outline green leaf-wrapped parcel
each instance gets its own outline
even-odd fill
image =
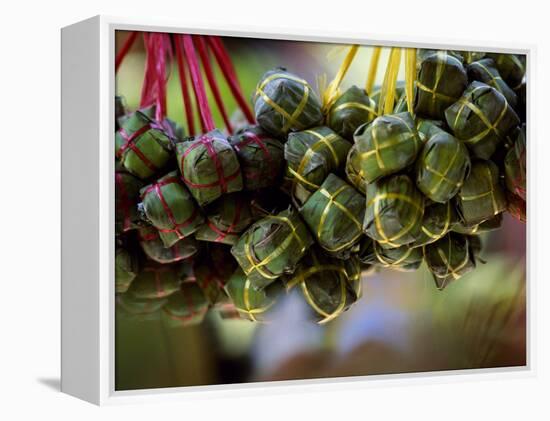
[[[320,100],[307,81],[300,78],[288,72],[282,68],[277,68],[264,73],[257,86],[252,101],[257,122],[266,131],[277,137],[285,137],[289,132],[303,130],[320,124],[323,117]]]
[[[166,247],[160,237],[158,230],[151,226],[143,226],[138,229],[139,243],[146,256],[154,261],[163,264],[172,263],[189,258],[197,253],[200,247],[199,243],[192,237],[187,237],[178,241],[170,247]]]
[[[115,136],[115,152],[121,163],[129,172],[142,179],[147,179],[164,167],[172,155],[172,150],[171,139],[160,124],[150,118],[144,113],[138,110],[125,119]]]
[[[475,235],[500,229],[503,221],[503,213],[499,213],[499,214],[476,225],[467,226],[463,222],[459,222],[453,226],[452,231],[462,234],[469,235]]]
[[[285,144],[285,157],[287,164],[285,179],[290,186],[291,196],[298,207],[302,205],[314,191],[318,189],[329,173],[336,172],[339,168],[344,166],[345,161],[352,144],[327,127],[321,126],[304,131],[292,133],[288,136],[288,140]]]
[[[200,324],[203,320],[208,310],[209,305],[200,287],[194,283],[183,283],[178,290],[168,297],[167,303],[163,306],[161,312],[163,322],[172,327],[179,327]]]
[[[527,168],[526,157],[527,159],[526,147],[525,124],[517,133],[514,143],[507,153],[504,160],[505,178],[507,189],[524,200],[526,200]]]
[[[422,145],[420,137],[416,129],[412,116],[408,113],[382,115],[369,124],[365,124],[359,127],[354,135],[362,171],[366,182],[371,183],[385,176],[393,174],[405,168],[413,163]]]
[[[362,227],[365,211],[365,198],[357,190],[335,175],[330,173],[318,190],[313,193],[300,210],[301,215],[315,237],[319,245],[328,252],[342,258],[347,258],[351,247],[358,242],[363,233]]]
[[[284,148],[283,143],[264,132],[261,128],[255,126],[246,128],[233,135],[229,140],[237,155],[240,164],[244,186],[244,190],[252,191],[273,186],[278,183],[284,167]]]
[[[472,162],[472,167],[469,176],[466,178],[462,187],[456,196],[459,213],[465,225],[470,226],[476,225],[495,216],[506,209],[506,198],[504,192],[499,183],[499,172],[497,167],[493,162],[487,161],[477,160]]]
[[[424,258],[422,248],[418,247],[414,248],[409,245],[405,245],[395,248],[384,248],[374,241],[373,249],[377,262],[374,264],[384,267],[390,268],[401,271],[413,271],[419,268]]]
[[[284,289],[280,280],[277,280],[261,290],[253,288],[250,279],[246,277],[242,269],[238,268],[229,279],[225,287],[225,291],[234,304],[241,317],[252,321],[263,322],[268,320],[268,312],[274,306],[279,295],[283,293]]]
[[[130,285],[137,275],[139,270],[139,264],[138,259],[134,255],[124,248],[118,247],[115,253],[115,289],[116,293],[123,293],[127,291]]]
[[[194,233],[198,228],[204,222],[204,218],[192,198],[189,192],[178,176],[177,171],[172,171],[152,184],[143,188],[141,192],[142,203],[141,205],[146,216],[153,226],[159,230],[159,234],[165,246],[170,247],[180,240]]]
[[[441,239],[431,244],[427,245],[424,249],[425,259],[430,270],[433,275],[436,286],[440,290],[444,289],[450,282],[458,279],[475,268],[476,264],[476,257],[477,251],[472,247],[479,244],[469,238],[476,238],[452,232],[450,232]]]
[[[177,290],[181,282],[178,273],[178,264],[160,264],[152,262],[147,262],[146,266],[142,269],[136,278],[132,282],[127,293],[139,299],[151,299],[167,297]]]
[[[465,178],[468,174],[471,166],[469,154],[467,149],[462,142],[451,135],[441,130],[432,136],[423,146],[416,163],[416,184],[420,191],[433,201],[440,203],[444,203],[454,197],[461,187]]]
[[[115,231],[118,234],[137,228],[140,220],[137,208],[140,190],[144,185],[141,180],[122,168],[118,168],[115,172]]]
[[[365,180],[362,168],[361,167],[360,157],[357,150],[357,146],[355,143],[350,150],[347,157],[345,169],[346,177],[349,182],[358,190],[364,195],[366,194],[367,181]]]
[[[458,100],[467,86],[468,82],[466,71],[461,60],[454,55],[442,50],[426,55],[421,63],[416,84],[416,93],[414,109],[415,113],[420,116],[439,120],[443,119],[445,109]]]
[[[518,99],[516,94],[505,82],[496,68],[495,63],[492,58],[484,58],[468,65],[467,70],[469,79],[479,81],[491,86],[501,93],[506,99],[511,107],[515,109],[517,104]]]
[[[346,139],[353,140],[353,134],[360,125],[371,121],[377,116],[376,107],[376,103],[367,94],[364,89],[361,89],[354,85],[344,92],[332,105],[328,113],[327,120],[328,126],[337,133]]]
[[[413,242],[420,237],[424,211],[424,197],[407,175],[396,175],[390,177],[386,177],[367,186],[367,207],[363,227],[364,232],[370,237],[378,242],[383,248],[394,248]]]
[[[420,235],[411,246],[418,247],[435,242],[445,235],[459,223],[459,217],[455,207],[453,201],[449,201],[445,203],[432,203],[425,206],[424,214],[422,222],[422,226]]]
[[[243,190],[243,183],[241,171],[237,155],[224,135],[217,129],[187,141],[176,144],[176,153],[179,167],[183,181],[195,199],[201,207],[213,202],[224,194]]]
[[[253,288],[260,289],[272,283],[283,274],[289,274],[293,272],[298,262],[313,243],[313,240],[305,224],[301,219],[297,211],[291,208],[275,215],[268,215],[255,223],[245,231],[236,244],[232,247],[231,252],[251,282]]]
[[[346,260],[332,258],[319,249],[314,247],[306,255],[299,264],[293,275],[284,279],[287,290],[297,289],[311,308],[315,319],[318,323],[323,324],[335,319],[354,304],[361,295],[361,272],[359,260],[355,255]]]
[[[488,53],[487,56],[493,59],[499,72],[502,77],[510,87],[515,90],[521,85],[526,72],[526,56],[522,55],[498,53]]]
[[[468,87],[461,98],[445,110],[445,118],[455,137],[462,141],[467,145],[473,156],[483,159],[489,159],[495,151],[508,132],[520,123],[517,114],[508,104],[504,96],[494,88],[481,82],[473,81]]]

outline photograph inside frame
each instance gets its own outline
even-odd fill
[[[526,56],[492,52],[424,49],[116,30],[115,144],[115,390],[126,390],[454,370],[526,366],[526,85]]]

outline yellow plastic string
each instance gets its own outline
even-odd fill
[[[338,97],[340,92],[339,88],[342,81],[348,71],[351,64],[358,50],[359,46],[357,45],[353,45],[349,47],[349,50],[340,67],[335,77],[327,87],[322,92],[323,112],[326,114],[334,102]]]
[[[370,95],[374,85],[377,73],[378,66],[379,60],[381,53],[381,47],[374,47],[372,56],[369,67],[369,70],[365,87],[366,92]]]
[[[396,82],[400,64],[401,56],[401,48],[392,48],[390,54],[380,95],[378,110],[378,115],[389,114],[393,112],[395,100],[395,92]]]
[[[410,48],[405,50],[406,59],[405,66],[406,64],[405,73],[405,89],[407,104],[408,111],[412,114],[413,113],[414,97],[414,86],[416,79],[416,49]]]

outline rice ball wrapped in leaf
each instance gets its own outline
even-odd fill
[[[413,271],[419,268],[423,260],[423,253],[422,248],[417,247],[415,248],[409,245],[405,245],[395,248],[384,248],[374,241],[373,250],[377,260],[377,265],[388,268],[401,271]]]
[[[361,89],[354,85],[344,92],[332,105],[328,113],[327,120],[328,126],[338,134],[346,139],[353,140],[353,135],[355,131],[360,125],[371,121],[377,116],[376,107],[376,103],[367,94],[364,89]]]
[[[285,137],[289,132],[302,130],[319,125],[323,118],[320,100],[307,81],[300,78],[288,72],[283,68],[276,68],[265,73],[258,84],[253,99],[254,109],[256,120],[263,129],[277,137]]]
[[[445,109],[458,100],[466,88],[468,83],[467,74],[461,60],[457,56],[441,50],[426,55],[421,62],[416,85],[416,92],[414,109],[415,113],[421,116],[435,119],[442,120],[444,116]]]
[[[178,289],[181,282],[178,275],[178,265],[163,265],[152,262],[148,262],[131,284],[128,293],[139,299],[148,299],[163,298],[169,296]]]
[[[492,87],[474,80],[468,87],[461,98],[445,111],[445,115],[447,123],[457,138],[465,143],[474,156],[483,159],[490,159],[499,144],[510,130],[519,124],[519,119],[502,94]]]
[[[405,168],[414,162],[421,147],[422,143],[410,113],[384,115],[376,118],[372,123],[360,126],[355,133],[354,137],[364,177],[367,183],[371,183],[385,176],[393,174]]]
[[[115,136],[115,152],[117,157],[126,170],[133,174],[141,179],[149,178],[163,168],[170,158],[172,153],[172,147],[171,140],[169,136],[162,125],[150,118],[139,109],[125,119]]]
[[[224,291],[224,287],[232,274],[238,266],[230,251],[229,247],[224,245],[211,243],[196,260],[193,265],[193,271],[197,283],[201,288],[208,301],[211,305],[227,302],[227,297]]]
[[[509,149],[504,159],[505,179],[507,189],[524,200],[526,200],[526,179],[527,175],[526,152],[525,125],[518,132],[513,147]]]
[[[361,167],[360,155],[357,150],[357,146],[355,143],[350,150],[347,157],[345,169],[346,177],[349,182],[358,190],[364,195],[366,194],[366,190],[367,182],[365,179],[363,171]]]
[[[130,285],[137,275],[139,271],[139,262],[135,255],[134,255],[124,248],[118,247],[115,253],[115,289],[116,293],[123,293],[127,291]]]
[[[257,322],[263,322],[268,321],[268,312],[275,304],[277,299],[284,291],[281,281],[277,280],[266,287],[262,289],[255,289],[250,280],[239,267],[232,275],[225,286],[225,291],[233,303],[242,318]]]
[[[469,226],[460,221],[452,228],[452,231],[462,234],[469,235],[475,235],[500,229],[503,221],[503,213],[499,213],[499,214],[493,217],[478,224]]]
[[[510,215],[524,223],[527,221],[526,206],[526,201],[510,192],[507,192],[506,194],[508,205],[507,210]]]
[[[367,205],[363,227],[364,232],[371,238],[377,241],[383,248],[394,248],[414,242],[420,236],[421,232],[424,210],[424,197],[407,175],[397,175],[386,177],[367,186]]]
[[[180,240],[185,238],[194,233],[205,220],[187,189],[183,184],[178,176],[176,171],[169,173],[152,184],[142,189],[140,194],[142,199],[141,207],[144,211],[145,215],[154,227],[158,229],[160,237],[166,247],[170,247]]]
[[[199,243],[192,237],[187,237],[178,241],[169,247],[165,246],[161,238],[157,229],[151,226],[145,226],[138,229],[139,242],[144,253],[152,260],[162,264],[172,263],[187,259],[196,254],[199,249]]]
[[[433,275],[436,286],[441,291],[451,282],[458,279],[475,268],[476,265],[475,252],[469,239],[470,237],[453,232],[449,232],[446,236],[435,242],[426,246],[424,250],[425,259],[429,269]]]
[[[284,167],[284,150],[283,143],[276,139],[268,135],[260,127],[249,127],[232,136],[229,140],[237,155],[240,165],[243,179],[244,189],[249,191],[256,190],[273,186],[277,183]]]
[[[137,204],[139,200],[139,191],[144,186],[141,180],[130,173],[119,167],[115,172],[115,230],[118,235],[138,227],[140,220],[137,208]]]
[[[469,79],[479,81],[491,86],[501,93],[506,99],[511,107],[515,109],[517,104],[518,99],[516,94],[505,82],[496,68],[494,61],[490,58],[484,58],[468,65],[467,70]]]
[[[284,280],[287,290],[296,288],[311,308],[315,319],[320,324],[324,324],[338,317],[355,303],[361,295],[361,272],[359,259],[353,256],[346,260],[332,258],[318,249],[312,248],[299,264],[293,275]]]
[[[335,175],[330,173],[319,189],[311,196],[300,210],[301,215],[313,234],[319,245],[328,252],[342,258],[347,258],[351,247],[358,242],[362,234],[362,223],[365,212],[365,198],[357,190]]]
[[[292,133],[288,136],[288,140],[285,144],[285,158],[287,162],[287,166],[285,178],[291,186],[291,196],[298,207],[304,203],[314,191],[318,189],[329,173],[334,172],[344,165],[347,156],[352,144],[327,127],[321,126],[304,131]]]
[[[176,153],[179,167],[183,181],[195,199],[201,207],[211,203],[224,194],[241,191],[243,187],[243,182],[239,163],[236,153],[222,133],[217,129],[176,145]]]
[[[269,215],[256,222],[243,233],[236,244],[232,247],[231,252],[251,282],[254,288],[260,289],[272,283],[283,274],[288,274],[293,272],[298,262],[313,243],[313,240],[305,224],[295,210],[291,208],[275,215]]]
[[[488,53],[487,56],[493,59],[498,70],[501,76],[508,85],[511,88],[515,90],[521,85],[526,72],[526,56],[522,55],[499,53]]]
[[[419,190],[434,202],[445,203],[457,194],[470,170],[471,163],[468,151],[464,144],[451,135],[443,131],[439,131],[430,138],[423,146],[416,164],[416,184]]]
[[[470,226],[478,224],[495,216],[506,209],[506,200],[504,192],[499,183],[499,174],[497,166],[492,161],[485,161],[477,160],[472,163],[471,172],[465,180],[463,185],[456,197],[459,213],[465,225]]]
[[[128,318],[141,321],[148,320],[158,320],[162,306],[167,302],[167,298],[158,298],[150,299],[138,298],[131,294],[125,293],[116,295],[116,316],[122,315]]]
[[[448,201],[447,203],[432,203],[425,206],[424,214],[422,222],[422,226],[420,235],[411,246],[418,247],[435,242],[445,235],[459,223],[459,216],[452,201]]]
[[[194,283],[183,283],[178,290],[168,297],[166,304],[162,308],[161,314],[163,322],[172,327],[180,327],[196,325],[202,322],[209,308],[209,305],[200,287]]]

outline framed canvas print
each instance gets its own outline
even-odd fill
[[[527,258],[527,211],[530,48],[385,39],[360,34],[327,36],[305,33],[249,32],[233,28],[206,28],[98,17],[62,29],[62,391],[96,403],[196,396],[189,392],[235,393],[269,387],[303,389],[309,386],[383,379],[406,381],[411,376],[487,375],[530,370]]]

